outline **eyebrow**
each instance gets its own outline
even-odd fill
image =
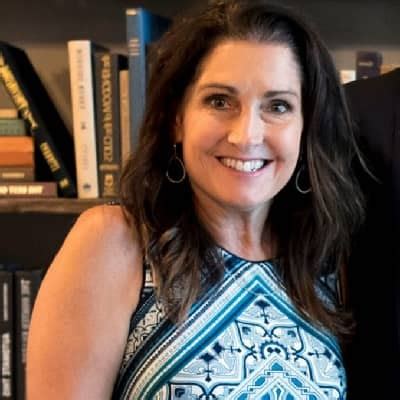
[[[234,95],[238,94],[238,90],[235,87],[218,83],[208,83],[199,86],[198,91],[201,91],[207,89],[221,89],[225,90]],[[265,92],[263,97],[268,98],[272,98],[281,95],[292,95],[298,98],[299,96],[297,92],[290,90],[270,90],[266,92]]]

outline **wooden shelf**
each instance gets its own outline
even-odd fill
[[[78,214],[87,209],[94,206],[107,203],[110,199],[86,199],[50,198],[42,199],[36,198],[32,199],[20,198],[6,198],[0,199],[0,213],[31,213],[54,214]]]

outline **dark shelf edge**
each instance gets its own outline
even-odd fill
[[[0,198],[0,213],[14,213],[18,214],[27,213],[58,214],[78,214],[87,209],[94,206],[107,203],[108,199],[87,199],[49,198],[44,199],[34,198]]]

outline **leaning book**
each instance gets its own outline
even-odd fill
[[[25,52],[21,49],[4,42],[0,42],[0,78],[13,101],[21,116],[26,122],[35,142],[35,147],[40,152],[58,185],[61,195],[65,197],[76,197],[76,192],[74,158],[74,149],[72,137],[66,128],[38,75]]]

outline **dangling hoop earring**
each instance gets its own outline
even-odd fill
[[[169,182],[176,184],[182,183],[186,176],[186,171],[183,162],[177,154],[176,145],[175,143],[173,146],[174,152],[173,156],[169,160],[167,169],[166,174],[166,178],[167,178]],[[176,173],[176,169],[180,170],[181,176],[177,178],[172,176],[171,175],[170,171],[171,167]]]
[[[299,183],[300,175],[303,169],[305,169],[303,164],[299,169],[297,173],[296,174],[295,182],[295,186],[298,192],[302,194],[308,194],[310,191],[311,193],[311,187],[305,190],[301,188],[300,189]]]

